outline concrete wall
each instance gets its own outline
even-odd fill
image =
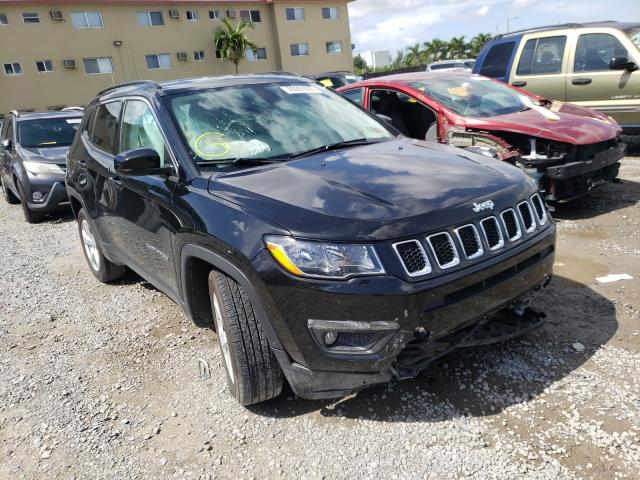
[[[0,2],[0,13],[7,14],[9,25],[0,26],[0,115],[12,109],[31,109],[44,110],[51,107],[84,104],[100,89],[115,83],[139,79],[149,79],[158,81],[198,76],[234,74],[233,64],[216,58],[212,40],[214,32],[223,22],[209,19],[208,10],[219,10],[223,17],[228,9],[235,9],[239,18],[239,10],[260,10],[261,20],[247,35],[257,46],[267,48],[267,60],[241,61],[239,68],[240,73],[283,70],[304,74],[332,70],[351,70],[351,44],[346,0],[304,1],[294,5],[305,7],[305,21],[287,22],[284,9],[291,4],[286,0],[245,2],[181,2],[176,4],[147,2],[121,2],[117,5],[107,5],[103,2],[84,3],[68,2],[58,4]],[[79,29],[73,27],[70,15],[72,11],[101,11],[104,29]],[[112,57],[114,73],[90,75],[85,72],[82,58]],[[138,26],[136,12],[142,10],[162,11],[165,26]],[[147,68],[145,55],[170,53],[172,68],[152,70]],[[311,55],[307,57],[290,57],[290,43],[309,42]],[[327,6],[338,6],[341,15],[338,20],[322,20],[321,9]],[[325,41],[342,40],[343,52],[339,54],[326,54]],[[15,76],[5,75],[3,64],[20,61],[23,73]],[[52,60],[54,72],[38,73],[35,62],[39,60]],[[40,24],[24,24],[22,18],[22,12],[39,12]],[[200,21],[188,21],[185,14],[188,9],[199,10]],[[53,21],[49,13],[52,9],[64,12],[64,21]],[[77,68],[73,70],[64,69],[63,59],[75,59]],[[169,18],[169,8],[179,8],[180,19]],[[193,52],[205,51],[205,61],[194,61]],[[188,61],[178,60],[176,52],[187,52]],[[114,46],[114,41],[122,41],[122,46]]]

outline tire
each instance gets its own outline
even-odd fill
[[[212,271],[208,278],[208,284],[212,310],[218,336],[218,342],[225,367],[227,382],[230,392],[239,403],[245,406],[265,401],[278,396],[283,389],[283,373],[270,347],[247,293],[239,284],[229,277],[217,271]]]
[[[18,181],[16,184],[18,191],[20,195],[20,201],[25,218],[27,222],[33,224],[41,222],[44,218],[46,214],[30,209],[28,205],[27,197]]]
[[[20,199],[17,197],[15,195],[9,188],[5,186],[4,181],[1,177],[0,179],[0,183],[2,187],[4,199],[8,204],[15,205],[20,203]]]
[[[93,233],[88,218],[84,209],[81,209],[77,216],[79,233],[82,247],[85,258],[94,276],[102,283],[109,283],[123,276],[126,272],[126,266],[121,265],[117,265],[109,261],[102,253],[100,246]]]

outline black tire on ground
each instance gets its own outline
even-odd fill
[[[230,391],[239,403],[246,406],[277,397],[283,389],[283,373],[270,347],[257,315],[245,290],[231,278],[217,271],[213,271],[209,274],[208,283],[213,315],[217,330],[221,324],[224,332],[218,332],[218,341]],[[224,336],[226,336],[229,358],[225,358],[224,346],[222,345]],[[218,303],[220,318],[216,318],[216,298]]]
[[[117,265],[108,260],[103,254],[99,244],[96,239],[91,229],[91,225],[84,209],[81,209],[78,213],[77,222],[78,220],[78,228],[83,252],[88,265],[95,277],[101,282],[108,283],[121,277],[127,272],[127,267],[123,265]],[[94,255],[97,260],[97,269],[94,265],[90,256],[83,232],[83,226],[85,226],[91,235],[91,239],[95,247]],[[86,224],[82,225],[84,221]]]
[[[5,181],[0,178],[0,183],[2,187],[4,199],[8,204],[15,205],[20,203],[20,199],[17,197],[15,195],[9,188],[5,186],[4,182]]]
[[[46,214],[30,209],[28,206],[27,197],[18,181],[16,184],[18,191],[20,195],[20,201],[24,216],[27,222],[32,224],[41,222],[44,218]]]

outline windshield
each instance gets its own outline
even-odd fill
[[[18,123],[18,141],[23,147],[30,148],[40,148],[66,146],[70,146],[81,121],[81,118],[52,118],[50,119],[23,120]]]
[[[338,143],[359,140],[375,142],[390,139],[394,136],[379,122],[342,97],[316,84],[308,83],[267,83],[227,87],[173,96],[170,100],[170,106],[179,127],[196,161],[202,164],[223,164],[238,158],[285,158],[309,150]]]
[[[634,27],[636,28],[631,28],[624,31],[638,49],[640,49],[640,27]]]
[[[528,109],[531,103],[527,97],[501,83],[493,81],[485,77],[465,74],[453,74],[445,76],[421,81],[411,82],[410,86],[419,90],[458,114],[469,117],[488,117],[508,114]]]

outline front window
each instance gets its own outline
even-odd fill
[[[525,110],[531,107],[532,100],[507,86],[503,84],[480,76],[472,75],[451,74],[446,76],[434,78],[427,81],[410,82],[410,86],[421,91],[426,95],[458,114],[468,117],[489,117],[508,114]]]
[[[261,21],[260,11],[258,10],[241,10],[240,13],[240,17],[242,20],[246,20],[250,21],[254,23],[260,23]]]
[[[24,148],[44,148],[51,147],[70,146],[81,121],[81,118],[53,118],[49,119],[25,120],[19,122],[17,130],[18,134],[18,141]]]
[[[263,60],[267,58],[266,53],[266,48],[262,47],[254,50],[252,49],[247,49],[245,53],[247,60],[250,61]]]
[[[339,13],[338,7],[323,7],[322,10],[322,18],[325,19],[331,19],[333,20],[338,18],[339,14],[338,11]]]
[[[84,11],[80,12],[71,12],[70,16],[74,27],[82,29],[87,28],[103,28],[103,22],[101,14],[99,11]]]
[[[219,20],[220,18],[220,11],[218,10],[210,10],[209,13],[209,18],[212,20]]]
[[[236,158],[283,158],[327,145],[348,141],[381,141],[393,138],[392,134],[379,122],[340,96],[316,84],[298,83],[265,83],[221,88],[173,96],[168,103],[195,161],[204,164],[228,164]]]
[[[205,52],[203,51],[194,51],[194,60],[196,61],[200,61],[200,62],[204,61],[205,57]]]
[[[188,21],[196,21],[200,19],[198,10],[187,10],[186,13],[186,17]]]
[[[43,60],[39,61],[36,61],[36,63],[37,71],[41,73],[52,72],[53,72],[53,68],[52,61],[50,60]]]
[[[634,27],[636,28],[632,28],[625,30],[624,31],[624,32],[636,47],[640,50],[640,27]]]
[[[18,75],[22,74],[22,71],[21,64],[17,62],[13,62],[15,63],[5,63],[4,66],[4,70],[6,75]]]
[[[145,102],[138,100],[131,100],[126,103],[121,126],[121,132],[120,151],[127,151],[140,148],[150,148],[156,151],[160,158],[160,165],[164,167],[167,156],[164,138],[150,107]]]
[[[628,57],[628,53],[626,49],[615,36],[608,34],[598,33],[580,35],[576,48],[574,66],[574,72],[604,71],[609,70],[609,63],[612,58],[617,57]]]
[[[327,53],[341,53],[342,51],[342,42],[340,41],[334,41],[330,42],[326,42],[326,49]]]
[[[5,13],[0,13],[0,26],[3,25],[7,25],[9,24],[7,16]]]
[[[527,40],[520,57],[517,69],[517,75],[529,75],[559,73],[561,72],[566,40],[567,36],[555,36]]]
[[[156,11],[138,11],[137,14],[138,25],[143,26],[159,26],[164,25],[164,22],[162,12]]]

